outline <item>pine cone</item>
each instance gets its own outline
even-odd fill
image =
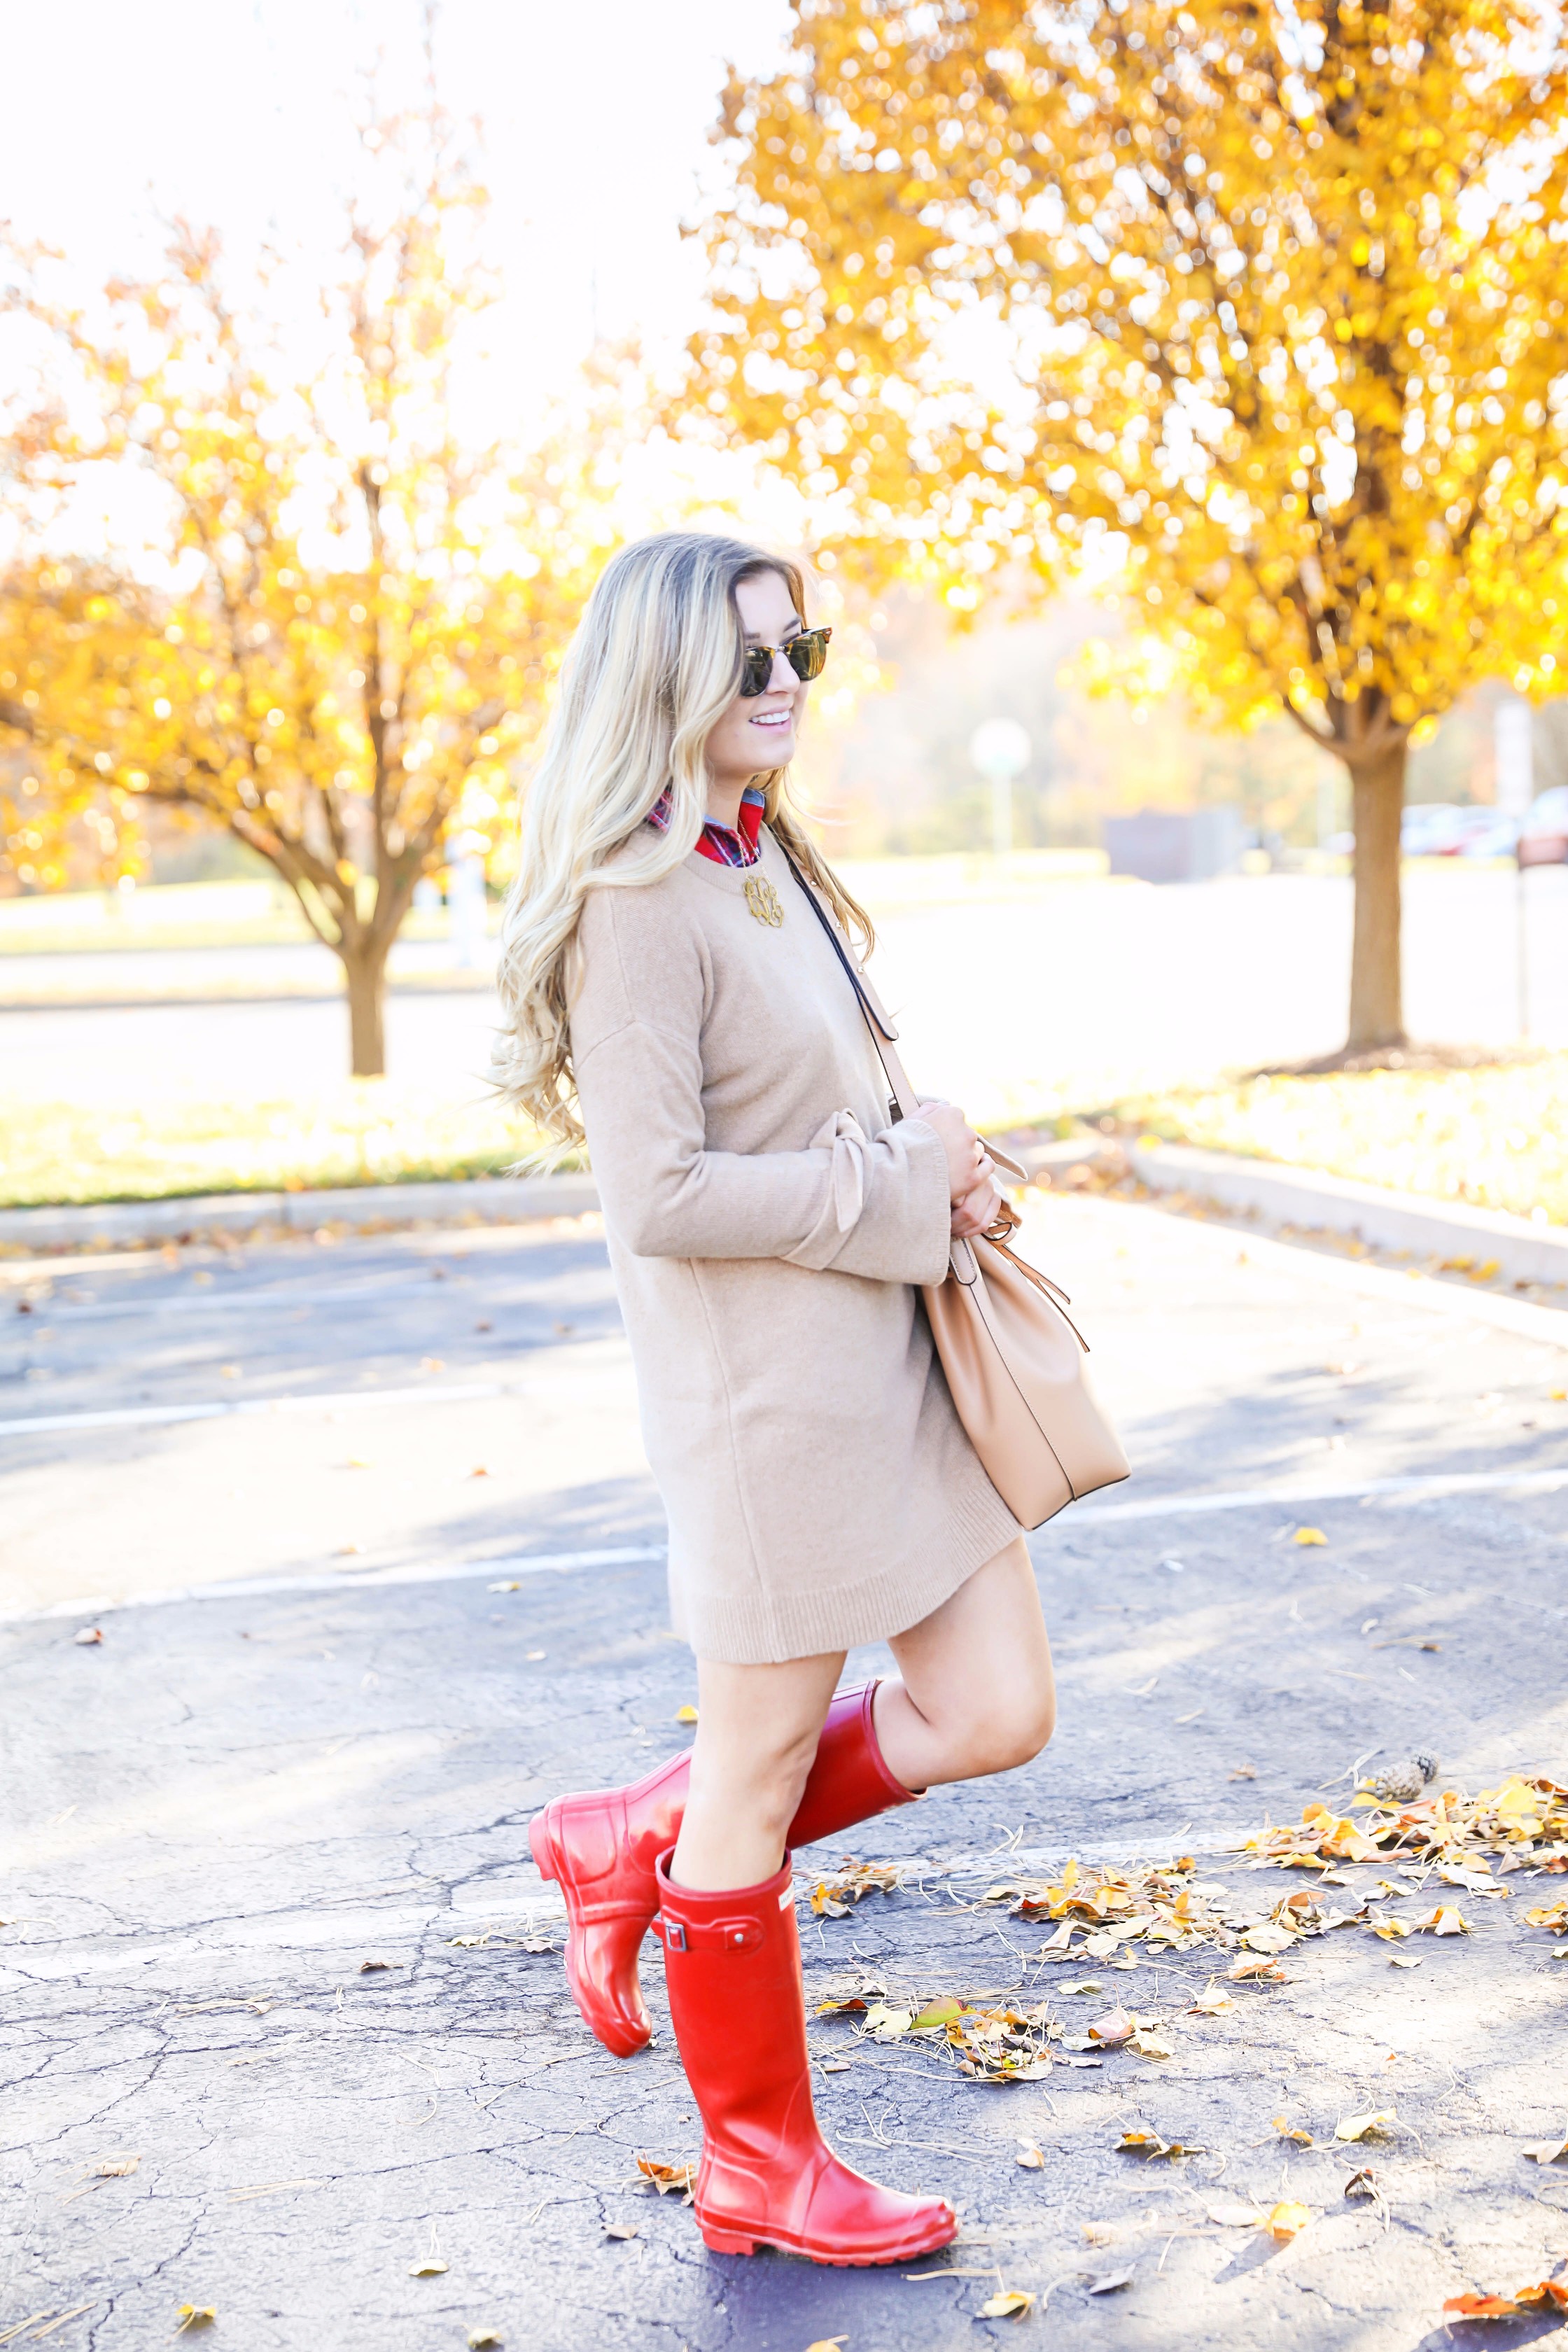
[[[1374,1796],[1393,1802],[1405,1804],[1418,1801],[1426,1785],[1436,1776],[1438,1766],[1436,1757],[1419,1751],[1394,1764],[1372,1780],[1370,1786]]]

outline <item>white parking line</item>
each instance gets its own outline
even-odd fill
[[[329,1592],[341,1596],[364,1589],[484,1580],[500,1580],[655,1561],[666,1558],[668,1546],[658,1544],[503,1558],[408,1564],[372,1570],[215,1582],[124,1596],[89,1596],[59,1602],[45,1610],[0,1611],[0,1624],[18,1624],[109,1613],[124,1609],[267,1596]],[[1339,1500],[1421,1501],[1451,1495],[1491,1492],[1551,1493],[1568,1487],[1568,1466],[1549,1471],[1452,1474],[1159,1496],[1117,1504],[1085,1504],[1060,1522],[1068,1528],[1248,1509],[1294,1513],[1305,1505]],[[401,1392],[405,1395],[456,1397],[458,1391]]]
[[[1298,1505],[1333,1500],[1385,1497],[1413,1499],[1436,1498],[1447,1495],[1497,1491],[1552,1492],[1568,1485],[1568,1466],[1538,1472],[1510,1471],[1421,1475],[1358,1481],[1321,1481],[1284,1487],[1159,1496],[1117,1504],[1087,1503],[1073,1512],[1069,1525],[1160,1518],[1169,1516],[1260,1507],[1289,1509]]]
[[[174,1313],[249,1312],[253,1310],[303,1310],[329,1305],[359,1304],[372,1307],[417,1297],[432,1301],[440,1296],[427,1276],[421,1281],[398,1277],[379,1287],[373,1282],[314,1288],[300,1285],[280,1289],[253,1286],[189,1294],[161,1294],[152,1297],[86,1303],[46,1299],[34,1308],[36,1318],[49,1324]]]
[[[355,1954],[425,1941],[434,1933],[444,1946],[458,1937],[559,1928],[565,1917],[563,1899],[534,1873],[525,1879],[453,1890],[448,1901],[414,1906],[279,1913],[205,1925],[195,1934],[153,1936],[142,1942],[115,1938],[94,1944],[11,1943],[0,1966],[0,1992],[19,1990],[31,1983],[125,1972],[163,1963],[189,1969],[191,1963],[262,1949],[315,1951],[341,1947]],[[1111,1866],[1167,1863],[1180,1853],[1213,1862],[1233,1852],[1238,1832],[1220,1824],[1194,1835],[1191,1823],[1177,1838],[1009,1850],[900,1859],[895,1864],[903,1885],[938,1878],[1007,1884],[1059,1871],[1070,1855],[1081,1864]],[[795,1857],[795,1900],[807,1896],[815,1876],[829,1866],[834,1841],[803,1852]],[[288,1997],[273,1992],[273,2005]]]
[[[276,1412],[363,1409],[416,1402],[424,1404],[472,1401],[504,1394],[501,1383],[489,1383],[328,1392],[266,1399],[168,1406],[142,1406],[47,1415],[34,1415],[0,1422],[0,1437],[16,1437],[42,1433],[120,1426],[153,1425]]]
[[[244,1579],[121,1596],[93,1596],[56,1603],[47,1609],[0,1612],[0,1624],[46,1622],[88,1615],[100,1616],[125,1610],[182,1603],[329,1592],[340,1597],[370,1587],[381,1588],[486,1579],[508,1581],[531,1576],[613,1567],[664,1559],[668,1548],[661,1544],[442,1562],[423,1562],[368,1570],[349,1570],[315,1575]]]

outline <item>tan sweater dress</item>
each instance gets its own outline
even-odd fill
[[[758,866],[740,870],[693,855],[657,885],[593,892],[581,918],[581,974],[570,1020],[574,1070],[638,1384],[643,1442],[668,1512],[672,1620],[700,1656],[732,1663],[772,1662],[837,1650],[903,1631],[929,1613],[1019,1532],[958,1423],[915,1285],[940,1281],[947,1265],[950,1214],[944,1153],[935,1131],[917,1118],[889,1126],[886,1083],[849,983],[777,845],[764,827]],[[752,915],[759,878],[773,886],[782,922]]]

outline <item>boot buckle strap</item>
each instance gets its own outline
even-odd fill
[[[763,1941],[762,1924],[753,1917],[736,1917],[708,1922],[686,1921],[669,1918],[661,1913],[656,1924],[668,1951],[686,1952],[695,1949],[707,1950],[747,1951],[758,1948]]]

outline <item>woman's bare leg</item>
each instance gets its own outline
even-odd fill
[[[939,1609],[889,1643],[902,1674],[877,1689],[874,1717],[879,1745],[892,1774],[910,1790],[984,1776],[1025,1763],[1044,1748],[1054,1728],[1055,1701],[1051,1657],[1032,1565],[1019,1538],[968,1579]],[[845,1656],[837,1653],[775,1664],[742,1666],[699,1660],[699,1718],[688,1803],[671,1871],[677,1884],[701,1891],[754,1886],[777,1870]]]
[[[881,1683],[876,1696],[874,1717],[878,1739],[890,1771],[910,1790],[1012,1769],[1040,1753],[1055,1728],[1055,1698],[1052,1663],[1035,1575],[1021,1537],[985,1564],[926,1619],[889,1643],[903,1679]]]
[[[796,1811],[844,1660],[843,1652],[775,1664],[741,1666],[698,1660],[699,1715],[686,1810],[670,1873],[677,1885],[695,1891],[754,1887],[779,1871],[787,1829]]]

